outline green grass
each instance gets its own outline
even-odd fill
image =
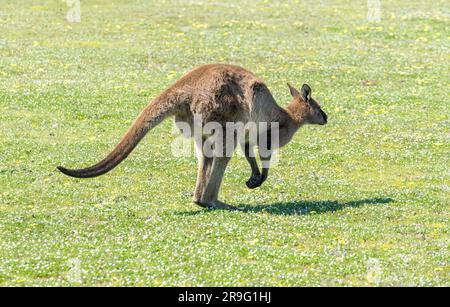
[[[449,246],[450,147],[449,74],[449,11],[448,1],[382,1],[382,19],[380,23],[367,22],[367,1],[238,1],[232,2],[180,1],[82,1],[81,23],[66,23],[66,1],[0,1],[0,285],[150,285],[203,286],[404,285],[431,285],[450,286]],[[105,176],[89,180],[72,179],[57,172],[55,166],[81,167],[97,162],[111,150],[139,112],[155,96],[196,65],[218,62],[231,63],[246,67],[264,79],[281,106],[290,102],[286,81],[299,86],[307,81],[330,118],[327,127],[305,126],[281,152],[281,158],[262,187],[253,191],[244,186],[251,172],[242,156],[231,160],[221,192],[222,200],[247,209],[243,212],[205,211],[190,202],[196,174],[195,157],[173,158],[170,145],[177,136],[168,120],[152,131],[123,164]]]

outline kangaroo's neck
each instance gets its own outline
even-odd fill
[[[301,105],[296,101],[294,99],[285,109],[285,110],[288,116],[288,120],[293,127],[297,127],[297,129],[304,124],[305,124],[307,115],[307,110]]]
[[[280,125],[279,146],[281,147],[289,143],[293,136],[302,125],[306,123],[306,110],[297,102],[293,101],[285,108],[280,107],[279,120]]]

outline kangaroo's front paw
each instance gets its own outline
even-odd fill
[[[246,183],[247,187],[251,189],[253,189],[259,187],[263,183],[262,176],[260,175],[252,175],[248,181]]]

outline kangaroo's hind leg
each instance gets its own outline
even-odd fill
[[[226,134],[214,140],[213,160],[207,184],[204,192],[201,198],[201,202],[211,208],[234,210],[238,210],[240,209],[224,203],[218,200],[218,196],[220,188],[226,168],[231,158],[236,147],[236,137],[234,134],[226,135]]]
[[[218,195],[225,171],[228,164],[231,158],[229,157],[214,157],[210,174],[209,175],[209,179],[205,191],[202,196],[201,202],[209,207],[214,209],[218,209],[239,210],[239,209],[235,207],[222,202],[218,200]]]
[[[194,193],[193,202],[203,207],[208,207],[206,204],[202,203],[201,198],[205,191],[212,165],[213,159],[212,157],[208,157],[204,154],[203,149],[203,142],[199,140],[195,142],[196,147],[196,151],[198,166],[196,185]]]

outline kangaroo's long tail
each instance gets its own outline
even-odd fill
[[[171,114],[174,107],[167,99],[164,99],[165,94],[157,98],[144,109],[137,118],[119,143],[108,156],[98,163],[87,168],[81,169],[68,169],[61,166],[57,167],[61,172],[69,176],[80,178],[89,178],[99,176],[108,172],[115,167],[128,156],[137,145],[141,139],[145,136],[148,131],[160,123]]]

